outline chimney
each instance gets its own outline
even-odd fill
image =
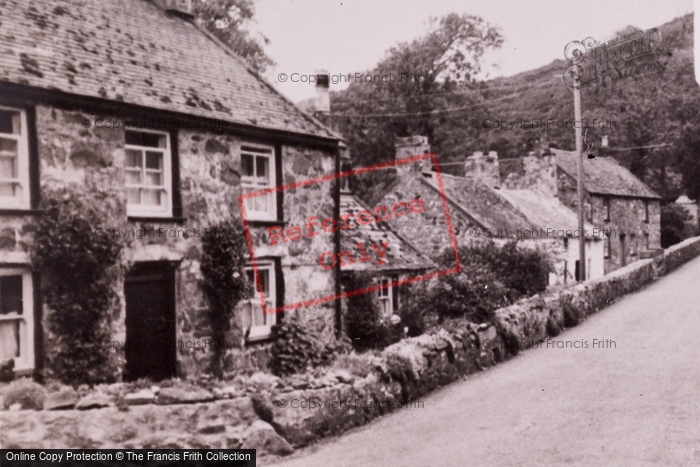
[[[413,156],[430,153],[430,147],[427,136],[412,136],[408,137],[395,137],[395,160],[399,160],[409,158]],[[432,172],[432,160],[427,158],[421,161],[408,164],[403,164],[395,166],[398,175],[408,172],[421,173],[428,173]]]
[[[193,4],[193,0],[153,0],[156,5],[157,5],[167,12],[184,18],[190,19],[194,19]]]
[[[315,83],[316,93],[314,105],[314,112],[329,113],[330,111],[330,102],[329,91],[330,77],[328,72],[324,70],[316,71],[316,79]]]
[[[467,158],[465,162],[465,177],[479,180],[485,184],[494,188],[500,188],[499,162],[497,152],[492,150],[486,155],[479,151],[475,151],[473,155]]]

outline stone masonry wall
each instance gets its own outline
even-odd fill
[[[0,410],[0,422],[8,428],[5,443],[10,448],[47,448],[51,447],[90,448],[103,446],[106,441],[114,448],[192,448],[197,447],[258,448],[258,455],[274,454],[284,455],[327,436],[337,435],[404,406],[423,408],[420,397],[446,384],[500,362],[536,345],[550,335],[550,321],[560,328],[565,326],[565,313],[577,322],[606,307],[610,303],[645,286],[658,276],[700,255],[700,237],[694,237],[666,250],[666,257],[657,261],[651,259],[638,261],[599,279],[569,287],[558,287],[498,310],[494,320],[477,326],[464,320],[450,320],[418,337],[405,339],[384,349],[374,359],[373,370],[365,376],[352,375],[346,371],[332,371],[312,384],[282,384],[275,378],[252,395],[206,404],[182,405],[146,405],[125,413],[113,407],[90,411],[26,411],[22,417]],[[294,409],[294,401],[305,404],[306,410]],[[73,428],[57,430],[60,426]]]
[[[238,136],[180,129],[178,137],[181,188],[184,223],[166,222],[127,222],[124,183],[124,133],[122,129],[83,127],[83,120],[123,120],[125,116],[94,115],[37,105],[36,113],[42,197],[58,188],[68,188],[98,206],[106,218],[104,229],[163,229],[171,231],[199,229],[201,233],[227,218],[240,219],[238,197],[241,193],[240,180],[240,146],[243,141]],[[207,304],[199,285],[202,278],[200,267],[202,238],[178,234],[143,238],[126,238],[115,289],[121,304],[112,317],[112,338],[116,341],[125,341],[125,304],[122,279],[134,262],[164,260],[178,262],[176,277],[176,325],[178,342],[208,338]],[[256,257],[280,257],[285,284],[285,302],[290,303],[333,293],[332,273],[316,266],[321,251],[333,251],[332,235],[321,235],[289,245],[269,246],[265,227],[253,226],[252,231],[256,247]],[[284,145],[281,150],[284,184],[330,173],[334,170],[334,153],[305,147]],[[284,220],[291,224],[304,224],[309,215],[332,215],[332,183],[325,183],[301,190],[284,191]],[[31,241],[32,219],[26,218],[4,218],[0,244],[0,261],[22,253]],[[244,344],[238,313],[230,337],[233,344],[231,364],[258,367],[265,367],[266,356],[260,345],[249,347]],[[178,371],[181,376],[197,374],[205,368],[209,356],[208,351],[182,348],[178,350]],[[330,337],[332,330],[332,304],[308,307],[303,312],[304,319]],[[15,233],[15,244],[10,244],[11,228]],[[48,351],[53,336],[46,334]],[[123,364],[123,353],[116,358]]]

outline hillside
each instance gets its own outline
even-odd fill
[[[332,93],[330,123],[346,136],[355,167],[394,158],[393,136],[427,135],[446,172],[461,175],[461,162],[475,151],[497,151],[500,158],[515,158],[550,147],[575,150],[573,92],[564,82],[563,74],[569,64],[563,57],[543,67],[511,76],[480,82],[469,79],[461,82],[434,80],[421,88],[397,85],[376,86],[372,84],[353,83],[344,91]],[[693,193],[694,179],[700,184],[700,139],[694,140],[695,129],[700,123],[700,88],[694,80],[693,41],[693,15],[689,14],[659,26],[661,40],[654,49],[669,52],[670,56],[663,59],[667,65],[661,73],[639,78],[615,90],[602,92],[598,84],[592,83],[582,88],[582,119],[590,124],[586,138],[604,156],[614,157],[668,201],[674,200],[684,191],[681,173],[692,171],[695,175],[685,181],[686,192]],[[388,52],[387,58],[367,73],[379,73],[387,69],[394,71],[407,64],[415,68],[422,64],[428,69],[435,59],[425,59],[431,50],[418,40],[407,47],[404,43]],[[357,182],[368,202],[390,182],[391,176],[377,174]],[[541,127],[527,129],[522,123],[501,130],[495,122],[538,121]],[[620,31],[611,31],[610,38],[640,30],[632,25]],[[609,149],[600,149],[603,134],[609,137]],[[413,56],[409,50],[422,45],[422,52]],[[633,148],[662,145],[662,147],[627,150]],[[568,128],[557,128],[569,121]],[[593,120],[604,123],[593,126]],[[554,123],[547,129],[548,119]]]

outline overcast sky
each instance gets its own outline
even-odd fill
[[[315,95],[313,85],[278,81],[279,73],[313,74],[314,70],[325,69],[333,73],[363,72],[374,66],[394,44],[415,38],[425,33],[425,20],[431,16],[442,16],[452,12],[476,14],[501,29],[505,41],[502,47],[488,58],[489,64],[484,68],[490,77],[508,76],[544,65],[563,57],[564,46],[570,41],[590,37],[600,40],[610,39],[615,32],[629,25],[643,29],[658,26],[676,17],[693,11],[693,0],[584,0],[576,2],[559,0],[256,0],[257,29],[271,40],[267,52],[278,64],[265,75],[276,88],[295,102]],[[347,84],[331,85],[331,89],[343,89]]]

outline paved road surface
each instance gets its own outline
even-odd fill
[[[330,439],[279,461],[278,465],[287,467],[310,466],[336,467],[347,466],[592,466],[700,466],[700,262],[698,258],[641,291],[626,297],[555,339],[588,342],[588,348],[578,349],[539,348],[527,351],[510,361],[456,383],[423,398],[424,409],[404,409],[337,438]],[[617,348],[592,348],[592,339],[613,339]]]

